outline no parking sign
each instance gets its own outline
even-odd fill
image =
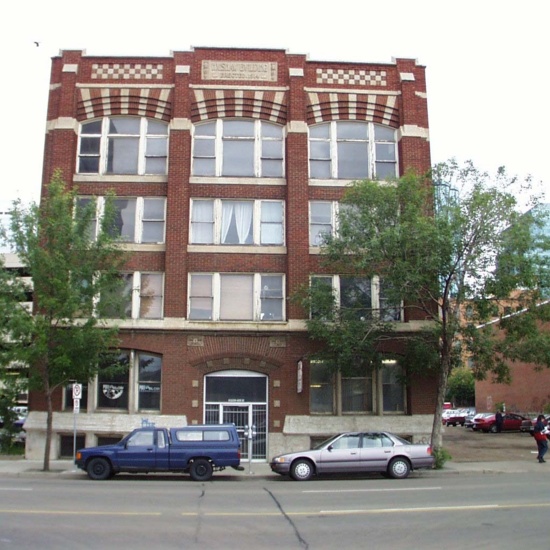
[[[82,395],[82,384],[79,384],[75,383],[74,385],[73,383],[72,394],[72,398],[75,399],[81,399]]]
[[[73,386],[72,396],[73,398],[73,411],[75,414],[80,412],[80,401],[82,394],[82,384],[78,384],[76,382]]]

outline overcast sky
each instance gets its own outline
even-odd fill
[[[88,55],[166,55],[200,46],[284,49],[293,54],[305,54],[312,60],[373,62],[391,62],[394,57],[411,57],[427,67],[427,77],[432,163],[455,157],[461,161],[472,159],[478,167],[491,171],[502,165],[518,176],[532,175],[540,191],[550,180],[547,133],[550,127],[548,26],[550,7],[548,0],[534,0],[522,3],[505,0],[340,0],[336,1],[282,0],[263,2],[256,0],[211,0],[207,1],[163,0],[95,0],[89,3],[72,0],[32,0],[12,4],[0,39],[3,79],[0,91],[4,115],[2,155],[3,180],[0,193],[0,201],[19,199],[39,201],[47,101],[51,58],[66,49],[84,49]]]

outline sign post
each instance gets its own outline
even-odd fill
[[[73,406],[73,462],[76,466],[76,440],[77,430],[76,421],[77,415],[80,411],[80,401],[82,394],[82,384],[74,383],[72,388]]]

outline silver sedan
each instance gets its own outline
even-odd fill
[[[434,462],[431,447],[425,444],[413,444],[408,441],[388,432],[348,432],[331,437],[311,450],[289,453],[276,456],[270,461],[271,471],[283,475],[290,475],[294,480],[305,481],[316,475],[328,473],[355,473],[378,472],[394,478],[406,478],[413,469],[432,468]]]

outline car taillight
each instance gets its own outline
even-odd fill
[[[433,447],[429,446],[427,448],[427,454],[431,455],[432,453],[432,448]]]

